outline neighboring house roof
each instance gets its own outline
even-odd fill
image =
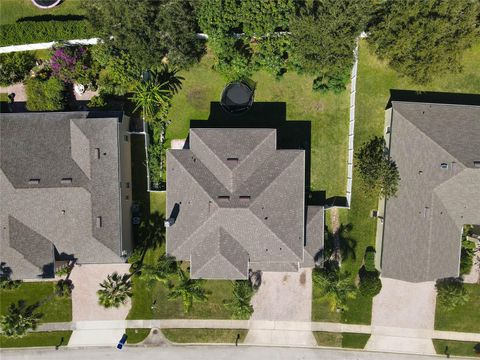
[[[202,129],[190,129],[189,149],[167,151],[167,212],[175,212],[175,223],[167,229],[167,253],[181,260],[191,260],[191,278],[220,278],[238,279],[248,277],[249,262],[251,269],[292,268],[292,264],[297,268],[304,258],[305,166],[305,154],[303,150],[277,150],[276,145],[276,129]],[[321,241],[323,245],[323,224],[322,220]]]
[[[461,242],[461,233],[464,224],[480,224],[480,106],[400,102],[392,101],[390,156],[397,164],[401,178],[397,197],[387,200],[385,213],[381,265],[383,276],[413,282],[431,281],[440,278],[458,276]]]
[[[122,118],[120,113],[69,112],[65,113],[26,113],[2,114],[0,121],[0,187],[1,197],[0,220],[2,228],[0,235],[1,261],[13,271],[12,278],[52,277],[54,273],[50,269],[54,261],[54,246],[60,256],[74,258],[83,263],[108,263],[121,261],[121,243],[118,126]]]

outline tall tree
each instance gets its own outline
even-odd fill
[[[479,30],[480,2],[475,0],[425,0],[421,1],[413,0],[388,0],[380,2],[368,29],[369,35],[368,40],[373,46],[377,55],[382,59],[386,59],[392,68],[420,83],[428,82],[434,75],[440,75],[446,71],[457,71],[461,69],[460,60],[464,51],[478,38]]]
[[[335,84],[336,89],[344,88],[354,59],[353,51],[355,47],[355,39],[363,29],[366,18],[370,10],[370,1],[356,0],[318,0],[299,9],[299,15],[291,17],[290,25],[292,49],[290,58],[293,65],[300,71],[319,77],[317,84],[318,89],[326,88],[321,86],[322,82]]]
[[[391,160],[385,150],[385,141],[383,137],[374,137],[366,142],[356,154],[356,163],[355,165],[358,170],[364,186],[368,190],[379,191],[381,196],[388,198],[395,196],[398,189],[398,184],[400,180],[400,176],[395,162]]]
[[[160,121],[165,120],[170,105],[171,93],[169,89],[165,89],[167,83],[161,84],[157,84],[152,79],[138,84],[135,89],[133,95],[130,99],[136,104],[134,111],[141,109],[144,120],[148,122],[156,120]]]
[[[207,300],[207,294],[205,290],[202,286],[202,281],[200,280],[190,279],[188,275],[180,269],[178,270],[179,282],[175,287],[173,287],[167,297],[172,300],[178,298],[182,298],[184,307],[184,312],[188,313],[192,307],[194,301],[203,302]]]
[[[115,307],[116,308],[120,307],[120,305],[125,304],[128,298],[132,296],[132,285],[130,279],[130,275],[128,274],[119,275],[116,271],[110,275],[108,275],[106,280],[99,284],[101,288],[97,293],[99,300],[99,304],[107,308]]]
[[[160,66],[162,62],[167,61],[180,68],[186,67],[198,61],[204,52],[204,44],[196,39],[197,25],[195,11],[188,0],[159,0],[155,1],[145,0],[90,0],[83,2],[90,20],[94,26],[101,32],[101,36],[105,43],[116,48],[127,52],[144,68],[149,68]]]
[[[167,283],[170,275],[174,274],[176,270],[176,263],[175,258],[164,254],[160,256],[156,263],[152,265],[150,264],[143,264],[140,269],[140,278],[144,280],[151,281],[159,281],[165,283]]]
[[[0,329],[2,334],[8,337],[21,337],[26,335],[29,330],[36,330],[38,323],[42,316],[42,314],[35,312],[39,304],[35,304],[27,306],[25,300],[19,300],[17,304],[13,303],[9,306],[7,313],[0,318]]]

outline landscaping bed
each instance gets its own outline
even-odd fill
[[[248,332],[248,330],[243,329],[161,329],[162,332],[169,341],[177,343],[234,343],[240,334],[238,342],[242,344]]]

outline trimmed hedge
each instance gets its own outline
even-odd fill
[[[0,25],[0,46],[18,45],[34,43],[78,39],[90,38],[95,36],[95,32],[88,20],[54,21],[24,21],[11,24]]]

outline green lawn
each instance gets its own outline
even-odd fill
[[[469,300],[465,305],[456,307],[454,310],[448,311],[441,308],[438,302],[437,303],[435,318],[435,330],[441,330],[480,333],[480,312],[478,311],[480,302],[480,284],[463,284],[469,293]]]
[[[25,347],[55,346],[63,346],[67,345],[71,335],[72,331],[53,331],[51,332],[37,332],[29,333],[25,336],[20,338],[8,338],[4,336],[0,336],[0,348]]]
[[[338,347],[350,348],[363,349],[367,342],[370,337],[370,334],[348,333],[322,332],[313,332],[315,338],[319,346]]]
[[[82,0],[65,0],[59,5],[51,9],[40,9],[32,4],[31,0],[0,0],[0,25],[14,23],[19,19],[25,17],[48,15],[83,15],[85,14],[84,10],[80,7]]]
[[[8,291],[4,290],[0,290],[0,314],[2,315],[6,313],[10,304],[19,300],[25,300],[28,305],[38,302],[42,305],[36,310],[44,315],[40,321],[41,323],[50,322],[69,322],[72,318],[72,313],[71,298],[60,298],[54,296],[55,286],[55,282],[25,282],[17,289]]]
[[[480,88],[480,74],[477,69],[480,62],[480,41],[466,52],[463,61],[463,73],[450,73],[442,74],[431,83],[424,86],[417,85],[390,69],[371,52],[364,39],[360,43],[357,87],[355,137],[354,142],[355,151],[372,136],[382,136],[384,124],[384,111],[390,96],[390,89],[398,89],[422,91],[458,92],[467,93],[478,93]],[[351,210],[340,210],[341,223],[353,225],[349,235],[355,242],[355,257],[342,262],[342,270],[350,273],[353,279],[357,274],[360,267],[367,247],[375,245],[376,221],[370,217],[370,212],[378,206],[378,195],[364,192],[359,185],[358,176],[354,171]],[[371,300],[363,298],[359,298],[348,302],[350,310],[343,313],[341,317],[343,322],[369,324],[371,315]],[[318,301],[314,299],[313,306],[313,318],[318,321],[332,321],[336,314],[328,314]]]
[[[150,213],[156,213],[159,215],[163,216],[165,215],[166,207],[166,192],[151,192],[150,195]]]
[[[136,344],[142,342],[149,334],[151,330],[152,329],[146,328],[143,328],[139,329],[126,329],[127,339],[127,344]]]
[[[344,195],[346,190],[346,161],[348,136],[349,92],[346,91],[339,95],[333,94],[322,94],[312,91],[312,77],[300,75],[290,72],[286,73],[281,80],[276,80],[273,76],[261,71],[253,75],[252,80],[256,82],[255,103],[269,102],[286,103],[286,117],[290,127],[294,126],[293,120],[301,120],[310,122],[311,130],[311,190],[326,191],[326,196]],[[201,63],[195,66],[188,71],[180,74],[185,77],[182,90],[173,99],[172,107],[169,114],[170,124],[167,131],[167,142],[177,138],[183,138],[187,136],[191,120],[205,120],[209,118],[211,102],[218,102],[226,81],[216,72],[212,70],[213,60],[209,53],[202,59]],[[259,122],[273,116],[271,112],[257,118]],[[298,122],[296,130],[302,132],[301,136],[308,135]],[[286,137],[295,137],[294,132],[289,132]],[[301,142],[302,148],[309,145]],[[279,122],[283,119],[270,119]],[[278,109],[282,104],[276,104]]]
[[[475,353],[475,346],[480,346],[477,342],[465,342],[459,341],[443,340],[433,339],[433,344],[438,355],[446,355],[446,347],[448,347],[448,354],[456,356],[463,356],[480,357],[480,353]]]
[[[242,329],[162,329],[161,331],[168,340],[177,343],[235,343],[238,335],[240,335],[238,343],[242,343],[247,335],[248,330]]]

